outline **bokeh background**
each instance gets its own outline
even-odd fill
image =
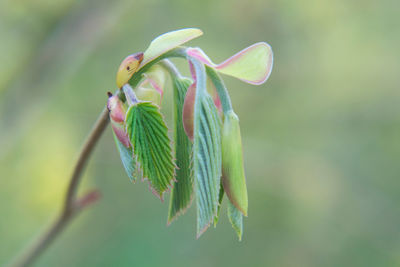
[[[80,192],[97,187],[102,193],[102,200],[78,216],[36,263],[36,266],[400,266],[400,105],[400,52],[399,0],[371,1],[340,0],[332,1],[255,0],[251,1],[229,0],[174,1],[146,0],[137,1],[1,0],[0,7],[0,265],[7,263],[14,255],[43,231],[55,217],[61,207],[67,182],[81,145],[106,100],[106,92],[115,89],[115,74],[121,60],[128,54],[144,50],[153,38],[164,32],[185,27],[200,27],[206,34],[190,44],[202,47],[217,63],[254,42],[265,41],[272,45],[275,57],[274,68],[268,83],[258,87],[249,85],[229,77],[225,78],[235,109],[241,120],[250,208],[249,217],[245,219],[243,241],[239,243],[226,217],[224,208],[218,228],[208,230],[199,240],[195,239],[195,207],[170,226],[166,226],[168,200],[162,203],[150,193],[145,183],[131,184],[122,167],[109,128],[99,143],[87,169]],[[171,120],[170,111],[166,110],[167,119]],[[168,92],[165,101],[171,100]]]

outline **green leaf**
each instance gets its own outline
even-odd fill
[[[192,200],[193,190],[192,155],[192,144],[186,134],[183,127],[182,114],[183,104],[188,87],[192,84],[192,80],[185,78],[176,78],[173,80],[174,94],[174,112],[175,134],[174,138],[175,144],[175,153],[177,169],[176,172],[176,180],[174,183],[171,193],[168,217],[168,225],[178,216],[184,213],[190,205]]]
[[[212,68],[208,66],[206,66],[206,71],[208,80],[211,85],[210,86],[214,91],[214,101],[216,104],[218,108],[219,105],[224,114],[225,114],[231,110],[232,110],[232,106],[229,94],[227,89],[224,83],[218,73]]]
[[[243,160],[243,152],[238,115],[237,116],[232,109],[225,114],[222,131],[222,182],[226,193],[232,204],[246,216],[247,216],[248,203],[248,199]]]
[[[116,146],[119,152],[122,163],[126,172],[128,176],[132,182],[136,182],[136,165],[135,161],[133,157],[132,148],[128,148],[121,143],[116,136],[114,132],[113,134],[114,140],[116,144]]]
[[[213,221],[218,211],[218,201],[220,188],[221,168],[221,122],[212,98],[206,91],[206,79],[204,66],[196,60],[193,60],[193,65],[196,71],[197,81],[194,116],[193,160],[196,196],[197,210],[197,236],[198,238],[209,226]]]
[[[239,241],[241,241],[243,230],[243,216],[241,212],[229,201],[228,204],[228,216],[229,220],[232,225],[232,226],[236,232],[239,239]]]
[[[136,162],[138,163],[142,172],[144,178],[148,178],[154,193],[162,199],[163,192],[169,188],[173,179],[175,166],[173,162],[167,127],[157,106],[149,102],[139,102],[129,107],[126,118],[126,124],[128,135],[132,144]]]
[[[222,202],[224,194],[224,189],[222,184],[221,182],[220,188],[218,204],[218,207],[217,214],[214,219],[214,226],[215,228],[219,220],[221,207],[222,206]]]
[[[144,53],[144,58],[140,68],[144,66],[151,61],[165,53],[189,41],[202,35],[204,33],[200,29],[194,28],[186,28],[184,29],[177,30],[165,33],[159,36],[152,41],[150,45]]]

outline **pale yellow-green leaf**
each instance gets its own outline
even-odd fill
[[[213,63],[205,53],[200,48],[189,48],[186,50],[188,55],[197,59],[221,73],[240,79],[245,82],[257,85],[264,83],[268,78],[272,70],[273,58],[272,48],[266,42],[261,42],[252,45],[244,49],[223,62],[219,64]]]
[[[152,41],[150,45],[144,53],[144,58],[141,64],[141,68],[142,67],[151,61],[163,54],[189,41],[202,35],[204,33],[200,29],[194,28],[186,28],[184,29],[176,30],[161,35]]]

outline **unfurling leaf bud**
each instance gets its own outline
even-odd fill
[[[243,217],[248,215],[248,200],[244,168],[241,136],[238,117],[233,111],[228,91],[219,74],[231,76],[250,84],[258,85],[264,83],[270,75],[273,63],[273,54],[270,46],[262,41],[246,48],[219,64],[215,64],[201,49],[181,46],[187,42],[202,35],[202,30],[190,28],[166,33],[154,39],[143,53],[132,54],[124,59],[119,67],[116,77],[116,83],[118,87],[118,96],[109,95],[108,108],[115,141],[125,170],[133,182],[140,177],[149,180],[151,190],[162,199],[163,194],[172,188],[168,220],[168,224],[189,207],[193,196],[195,196],[197,212],[197,237],[204,233],[211,223],[217,223],[224,193],[228,198],[228,217],[240,240],[243,232]],[[172,149],[167,127],[160,109],[164,91],[172,80],[174,93],[174,133],[175,149]],[[192,79],[183,78],[179,72],[168,59],[174,57],[187,58]]]
[[[139,52],[128,56],[123,60],[119,67],[117,74],[116,81],[118,88],[122,88],[123,85],[126,84],[139,67],[139,66],[143,59],[143,53]]]
[[[113,96],[110,92],[109,95],[109,99],[108,97],[107,107],[109,111],[109,114],[112,128],[116,136],[121,143],[126,147],[130,147],[131,145],[124,125],[125,119],[126,109],[124,105],[117,95]]]
[[[168,74],[165,69],[160,65],[156,64],[144,73],[143,74],[143,80],[134,90],[135,93],[138,99],[142,101],[148,101],[161,106],[161,102],[166,84],[166,79]]]
[[[242,145],[238,116],[231,110],[225,114],[222,132],[222,181],[224,189],[231,203],[247,217],[248,200],[246,184],[244,170]]]

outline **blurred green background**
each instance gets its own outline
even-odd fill
[[[109,128],[96,149],[85,175],[81,193],[91,188],[99,188],[103,199],[78,217],[37,262],[35,266],[400,266],[400,114],[399,99],[400,41],[399,0],[367,1],[344,0],[328,1],[307,0],[303,1],[283,0],[227,1],[144,0],[140,1],[1,0],[0,8],[0,265],[5,264],[22,248],[44,230],[55,217],[61,207],[67,182],[81,145],[106,100],[106,92],[115,90],[115,73],[122,59],[128,54],[144,50],[153,38],[164,32],[185,27],[200,27],[206,34],[190,44],[201,47],[217,63],[252,43],[265,40],[272,46],[275,58],[274,68],[268,82],[258,88],[228,77],[225,78],[236,112],[241,119],[249,197],[249,217],[244,219],[244,240],[239,243],[227,219],[225,210],[217,228],[208,230],[199,240],[195,239],[195,207],[170,226],[166,226],[168,202],[162,203],[150,193],[145,183],[131,184],[124,172]]]

